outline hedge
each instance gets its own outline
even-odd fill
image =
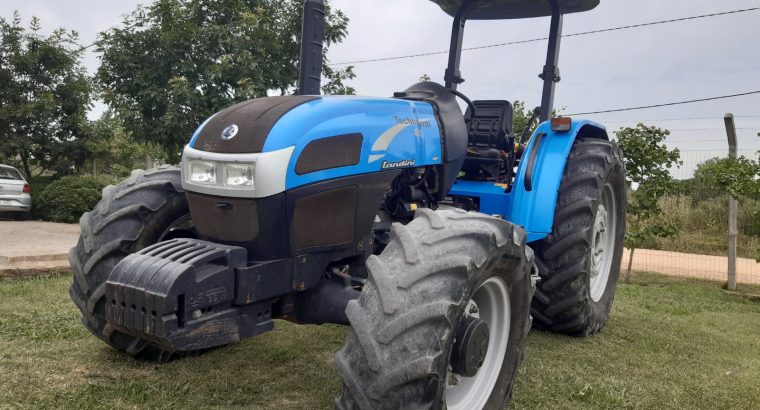
[[[114,178],[109,176],[67,176],[55,181],[46,187],[33,204],[36,213],[45,220],[56,222],[71,223],[77,222],[83,213],[93,209],[101,198],[101,192],[104,187],[115,182]]]

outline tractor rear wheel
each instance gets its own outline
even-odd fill
[[[402,408],[503,409],[509,401],[530,325],[529,307],[535,281],[532,251],[525,244],[525,232],[508,222],[482,214],[455,210],[434,211],[421,209],[409,225],[393,224],[390,242],[380,256],[371,256],[367,262],[369,276],[359,299],[349,302],[346,312],[351,325],[345,346],[336,356],[337,367],[343,380],[343,389],[335,401],[339,409],[397,409]]]
[[[80,220],[81,234],[77,244],[69,253],[69,259],[75,276],[69,292],[72,299],[82,313],[82,322],[89,331],[116,349],[146,360],[167,361],[172,353],[156,347],[147,341],[115,330],[105,320],[105,283],[116,264],[126,256],[162,240],[177,236],[175,227],[184,228],[189,219],[189,210],[181,183],[180,170],[176,167],[163,167],[148,171],[136,170],[125,182],[104,188],[101,200],[93,210],[84,214]]]
[[[544,239],[532,244],[541,280],[538,285],[531,309],[535,327],[577,336],[587,336],[601,330],[607,322],[614,298],[619,275],[625,234],[626,196],[625,172],[620,149],[613,142],[597,139],[578,139],[573,146],[566,164],[557,199],[552,233]]]

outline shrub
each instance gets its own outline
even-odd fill
[[[27,180],[31,187],[32,209],[31,214],[31,218],[38,219],[42,218],[38,204],[41,203],[39,199],[46,188],[57,179],[51,176],[38,176],[36,177],[32,177]]]
[[[114,182],[113,178],[109,176],[100,176],[96,177],[86,176],[68,176],[60,179],[47,186],[37,199],[35,206],[39,215],[46,220],[56,222],[72,223],[77,222],[82,214],[92,209],[101,198],[101,192],[104,187]]]
[[[760,237],[760,200],[747,198],[739,199],[738,210],[738,228],[741,233],[750,236]]]

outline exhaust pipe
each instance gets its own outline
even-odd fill
[[[323,46],[325,34],[325,8],[323,0],[305,0],[304,4],[302,26],[299,82],[297,95],[321,95],[321,83],[323,56]]]

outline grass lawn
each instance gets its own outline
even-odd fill
[[[298,326],[280,322],[274,332],[199,356],[182,359],[163,365],[140,362],[119,354],[86,332],[80,324],[77,310],[67,297],[68,276],[0,282],[0,408],[180,408],[256,408],[289,409],[330,408],[340,385],[331,357],[343,344],[344,329],[334,326]],[[639,274],[635,284],[620,286],[610,322],[601,334],[584,340],[538,332],[530,334],[525,359],[515,390],[513,408],[599,408],[760,408],[760,302],[722,292],[715,284]]]

